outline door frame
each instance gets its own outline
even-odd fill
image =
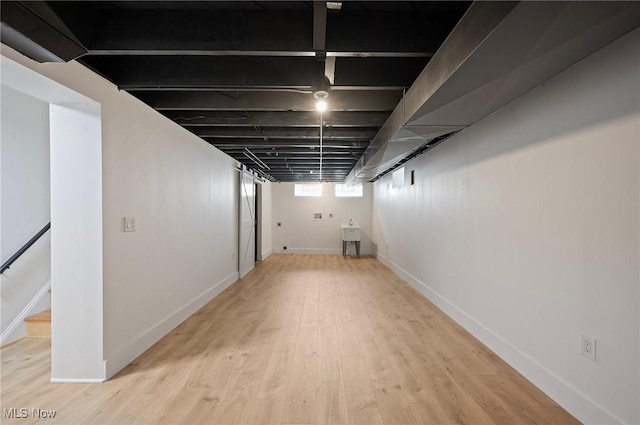
[[[256,235],[256,215],[255,200],[251,202],[246,205],[248,197],[244,192],[248,193],[248,189],[252,190],[254,199],[255,199],[255,186],[256,176],[250,172],[244,166],[239,170],[238,205],[238,269],[239,279],[247,274],[255,267],[256,255],[256,245],[255,241]],[[245,246],[244,239],[250,226],[247,237],[251,238],[252,233],[254,241],[248,241],[248,245]],[[246,263],[248,259],[251,266],[247,268],[242,268]],[[244,214],[247,210],[247,205],[249,214],[246,218]]]
[[[255,218],[255,261],[258,262],[263,260],[262,255],[262,203],[263,202],[262,187],[260,180],[256,179],[255,182]]]

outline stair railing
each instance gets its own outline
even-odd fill
[[[49,230],[51,226],[51,222],[49,222],[33,237],[26,243],[12,256],[0,267],[0,274],[4,273],[8,269],[10,268],[13,263],[37,241]]]

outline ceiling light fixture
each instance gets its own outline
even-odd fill
[[[319,151],[320,155],[319,164],[319,179],[321,183],[322,181],[322,172],[323,150],[323,114],[321,110],[320,115],[320,138],[319,143],[320,147]]]
[[[316,105],[316,109],[320,112],[324,112],[327,108],[327,104],[326,100],[330,94],[326,91],[322,90],[317,90],[313,95],[315,99],[317,99]]]
[[[322,182],[322,172],[323,150],[323,112],[327,110],[327,104],[326,100],[329,95],[328,91],[323,90],[319,90],[313,93],[314,99],[317,99],[316,105],[316,109],[320,112],[320,130],[319,151],[320,155],[319,162],[319,181]]]
[[[327,9],[334,10],[341,10],[342,4],[342,2],[328,1],[327,0],[326,5]]]
[[[327,105],[326,101],[322,100],[318,100],[316,103],[316,107],[317,111],[322,112],[326,111],[327,107]]]

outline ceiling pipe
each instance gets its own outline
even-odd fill
[[[252,152],[247,148],[245,148],[243,152],[243,154],[263,169],[270,169],[270,167],[261,160]]]

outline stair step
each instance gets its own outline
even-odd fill
[[[44,311],[25,318],[25,320],[27,327],[27,335],[30,337],[51,337],[51,309]]]
[[[35,314],[27,317],[25,319],[26,322],[50,322],[51,320],[51,311],[50,309]]]

